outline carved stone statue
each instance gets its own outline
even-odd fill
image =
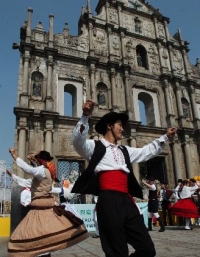
[[[143,67],[142,57],[140,53],[138,51],[137,56],[137,60],[138,66]]]
[[[38,77],[37,78],[36,76],[35,81],[33,84],[33,93],[31,93],[35,96],[41,96],[41,85],[40,81]]]
[[[97,96],[98,104],[104,106],[106,105],[106,100],[104,92],[101,90],[100,90]]]

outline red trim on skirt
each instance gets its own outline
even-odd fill
[[[176,215],[181,217],[190,218],[196,218],[200,217],[197,206],[195,204],[191,199],[192,198],[185,198],[187,199],[183,199],[177,200],[179,201],[174,204],[173,204],[171,208],[169,209],[172,215]]]

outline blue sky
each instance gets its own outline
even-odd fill
[[[87,5],[87,0],[4,0],[0,0],[0,31],[1,35],[0,64],[0,145],[0,160],[5,160],[8,167],[12,160],[8,152],[9,147],[14,146],[14,139],[15,117],[13,113],[13,109],[16,105],[17,99],[17,92],[19,65],[19,50],[12,50],[12,42],[19,42],[19,31],[21,26],[28,16],[27,11],[28,7],[32,7],[33,11],[32,28],[35,28],[39,21],[43,22],[43,27],[47,32],[49,25],[49,14],[54,13],[54,33],[58,33],[62,32],[65,22],[68,22],[71,35],[77,35],[78,20],[81,12],[81,7]],[[169,31],[172,36],[176,33],[178,28],[181,30],[183,39],[190,42],[189,49],[190,47],[189,58],[191,63],[196,64],[196,58],[200,57],[200,17],[199,13],[200,7],[200,0],[149,0],[150,4],[156,8],[160,8],[163,15],[170,18]],[[95,8],[98,0],[91,0],[92,13],[95,15]]]

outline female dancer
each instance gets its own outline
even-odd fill
[[[51,194],[52,182],[56,177],[56,172],[55,167],[52,162],[52,158],[49,152],[43,151],[39,152],[35,157],[40,165],[35,167],[29,165],[17,156],[14,148],[10,148],[9,150],[17,165],[25,172],[32,175],[33,177],[31,188],[31,192],[32,200],[30,204],[31,209],[26,216],[17,227],[12,234],[8,244],[8,257],[34,257],[38,255],[63,249],[78,243],[89,237],[89,235],[82,221],[69,212],[66,212],[61,206],[55,206],[54,196]],[[47,254],[43,256],[52,256]]]
[[[191,195],[198,189],[198,185],[197,187],[196,182],[193,186],[189,187],[187,185],[187,181],[181,181],[175,190],[177,194],[179,199],[170,209],[171,214],[174,215],[185,218],[185,228],[186,230],[190,230],[193,229],[189,226],[191,219],[192,218],[199,218],[199,212],[197,207],[191,198]]]

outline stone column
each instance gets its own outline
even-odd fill
[[[127,71],[125,71],[124,79],[125,85],[125,98],[126,108],[126,112],[128,112],[127,114],[129,115],[129,119],[131,120],[135,120],[134,110],[133,105],[134,107],[133,102],[133,97],[130,85],[129,84],[129,72]]]
[[[108,2],[107,1],[105,5],[106,11],[106,22],[109,23],[110,22],[109,13],[109,6],[110,6]]]
[[[49,111],[53,111],[53,107],[52,92],[52,80],[53,64],[54,66],[53,61],[53,56],[49,55],[48,57],[47,66],[47,81],[46,98],[46,110]]]
[[[172,151],[172,154],[174,166],[176,180],[177,182],[177,180],[182,178],[181,166],[180,165],[179,156],[178,143],[177,139],[176,142],[174,139],[174,141],[170,143]]]
[[[139,164],[137,163],[132,163],[133,172],[135,176],[139,183],[140,179],[139,166]],[[131,137],[130,136],[129,142],[130,140],[130,147],[137,147],[137,143],[135,138]]]
[[[18,155],[22,160],[27,161],[26,154],[26,142],[27,128],[23,127],[19,127],[18,130]],[[24,177],[24,173],[19,167],[17,170],[17,174],[18,176],[23,178]]]
[[[29,51],[25,51],[24,56],[23,73],[23,77],[22,92],[23,94],[27,94],[28,90],[28,77],[29,65],[30,57],[30,53]]]
[[[31,41],[31,27],[32,15],[33,11],[32,8],[28,8],[28,19],[27,23],[26,36],[26,43],[30,43]]]
[[[116,73],[115,68],[111,68],[110,75],[111,73],[111,91],[112,103],[112,107],[113,111],[118,111],[117,100],[116,84],[116,80],[115,79]]]
[[[159,57],[161,68],[163,69],[164,66],[163,63],[162,55],[161,50],[161,43],[159,42],[158,41],[157,45]]]
[[[119,23],[119,27],[121,27],[122,29],[123,25],[123,20],[122,13],[122,9],[121,5],[118,5],[118,11]]]
[[[165,33],[167,41],[171,41],[169,39],[169,33],[168,28],[167,21],[164,21],[164,25]]]
[[[51,48],[53,48],[53,22],[54,16],[55,15],[51,14],[49,16],[49,39],[48,46]]]
[[[123,63],[126,57],[125,48],[124,39],[125,37],[124,32],[122,32],[120,33],[121,45],[122,53],[122,57]]]
[[[181,100],[181,88],[178,82],[175,82],[176,86],[175,90],[176,94],[176,98],[178,113],[179,118],[182,118],[183,116],[183,112]]]
[[[96,95],[95,80],[95,71],[96,67],[95,69],[95,64],[91,63],[90,66],[90,85],[91,99],[94,99],[92,100],[96,101]]]
[[[172,54],[172,47],[170,44],[168,47],[168,51],[169,55],[170,65],[172,73],[174,73],[174,68]]]
[[[112,30],[109,26],[107,29],[108,35],[108,55],[111,55],[112,53],[112,49],[111,36]]]
[[[157,46],[158,52],[160,63],[161,68],[163,69],[164,66],[163,65],[162,55],[161,50],[161,44],[158,32],[157,23],[157,18],[154,17],[154,21],[153,19],[154,23],[155,34],[157,41]]]
[[[24,216],[24,211],[22,206],[20,203],[20,197],[21,191],[22,189],[16,183],[12,183],[11,190],[11,233],[16,228],[21,221]],[[27,127],[27,122],[26,118],[20,118],[20,120],[18,130],[18,150],[17,154],[22,160],[27,161],[26,154],[26,145]],[[24,178],[25,173],[16,165],[14,167],[14,173],[22,178]]]
[[[45,150],[51,153],[52,155],[52,130],[47,130],[47,129],[43,132],[45,132]]]
[[[166,78],[163,82],[164,94],[166,104],[167,114],[167,115],[171,115],[173,114],[172,111],[171,103],[170,99],[169,88],[169,84]]]
[[[194,120],[198,120],[198,118],[199,120],[196,106],[195,95],[195,89],[191,84],[190,87],[190,95],[189,93],[190,97],[192,110],[193,114],[193,118]]]
[[[188,138],[189,140],[189,136],[186,136],[186,139],[184,143],[183,144],[185,158],[185,162],[187,174],[188,178],[192,178],[195,174],[193,173],[193,169],[191,161],[191,151],[189,142]]]
[[[156,38],[159,38],[157,24],[157,19],[158,18],[154,17],[153,22],[154,23],[155,35]]]
[[[93,39],[93,27],[92,23],[89,23],[89,51],[91,56],[95,55],[94,54]]]
[[[46,127],[44,131],[45,135],[45,150],[51,153],[52,155],[52,145],[53,129],[53,121],[51,120],[46,120]]]

